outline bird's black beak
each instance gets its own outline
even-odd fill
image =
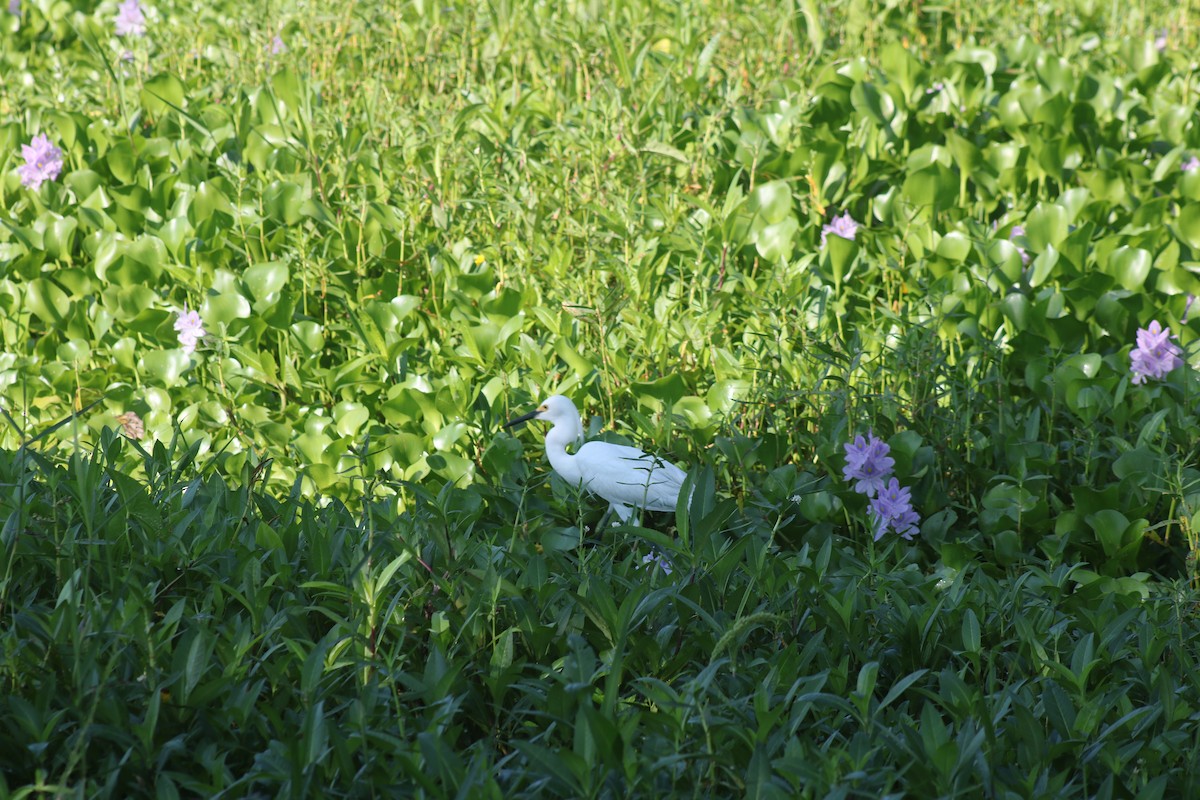
[[[507,429],[525,422],[535,417],[539,413],[541,409],[539,408],[509,421],[502,426],[503,429]]]

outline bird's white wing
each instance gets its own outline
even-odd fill
[[[574,460],[581,469],[583,487],[616,505],[621,504],[657,511],[674,511],[686,474],[677,466],[634,447],[603,442],[588,442],[581,447]]]

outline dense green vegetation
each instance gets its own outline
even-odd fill
[[[1196,340],[1200,327],[1200,160],[1198,32],[1185,4],[1135,4],[622,3],[132,4],[25,0],[0,18],[0,542],[0,786],[15,796],[323,796],[1188,797],[1200,793],[1199,491]],[[688,468],[692,502],[634,525],[597,528],[605,506],[549,474],[537,431],[501,432],[500,423],[552,392],[574,397],[592,435],[653,448]],[[874,534],[873,502],[856,491],[845,445],[872,432],[885,442],[920,523],[913,539]]]

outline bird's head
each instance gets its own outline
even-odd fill
[[[548,398],[534,410],[505,423],[504,428],[509,428],[532,419],[544,420],[556,425],[561,423],[576,426],[580,426],[580,419],[578,411],[570,399],[561,395],[555,395]]]

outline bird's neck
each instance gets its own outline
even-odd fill
[[[570,484],[577,485],[581,482],[582,474],[576,462],[576,456],[569,454],[566,448],[573,445],[577,445],[582,436],[582,432],[577,429],[572,429],[568,426],[556,425],[547,434],[545,440],[545,447],[547,455],[553,469],[565,480]]]

